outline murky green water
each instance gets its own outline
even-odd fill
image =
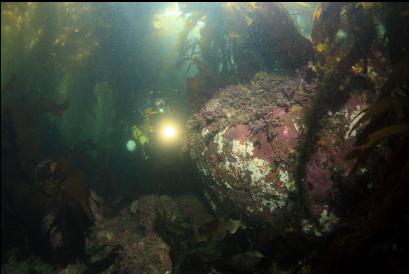
[[[407,223],[404,207],[407,195],[408,155],[408,83],[409,7],[406,3],[330,2],[245,3],[1,3],[1,97],[2,273],[401,273],[404,269],[407,247],[402,244]]]

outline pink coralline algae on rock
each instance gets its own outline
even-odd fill
[[[352,170],[354,162],[345,160],[347,153],[352,150],[355,139],[356,132],[352,131],[354,122],[358,120],[360,112],[368,106],[368,100],[365,94],[353,93],[341,109],[334,113],[329,112],[322,122],[323,126],[320,132],[320,137],[310,158],[306,166],[306,175],[305,180],[307,185],[305,195],[312,214],[316,218],[321,219],[323,214],[331,214],[332,221],[336,221],[337,217],[331,212],[330,207],[331,202],[336,198],[334,194],[335,182],[334,177],[345,177],[349,176]]]
[[[354,133],[348,134],[352,119],[366,106],[367,98],[361,94],[353,94],[344,106],[334,113],[329,112],[323,119],[317,144],[312,144],[312,152],[305,166],[305,176],[300,182],[296,182],[296,168],[298,164],[299,147],[306,130],[305,114],[312,102],[314,83],[308,91],[304,91],[299,78],[277,78],[265,73],[257,76],[250,84],[232,86],[219,90],[204,108],[193,116],[189,124],[189,137],[190,153],[204,177],[204,193],[213,210],[223,212],[233,210],[242,214],[250,219],[268,223],[282,231],[290,231],[299,230],[319,236],[330,230],[339,219],[331,205],[335,190],[334,175],[348,176],[353,163],[348,162],[343,158],[351,148],[354,140]],[[308,219],[301,212],[306,206],[315,220]],[[217,114],[209,120],[208,109]]]

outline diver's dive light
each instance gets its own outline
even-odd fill
[[[162,141],[162,142],[167,143],[171,142],[175,142],[179,133],[179,129],[177,125],[178,124],[173,121],[165,120],[160,124],[159,131],[159,136]]]
[[[174,128],[170,126],[166,126],[168,127],[165,127],[163,131],[163,135],[167,138],[173,138],[175,136],[176,132]]]

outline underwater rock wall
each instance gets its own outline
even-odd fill
[[[262,72],[257,74],[249,85],[234,85],[221,90],[198,112],[190,119],[188,136],[191,156],[195,160],[200,171],[205,177],[204,192],[213,210],[217,212],[238,212],[246,216],[251,220],[269,224],[279,232],[288,231],[302,231],[318,236],[330,230],[339,220],[334,200],[338,198],[337,194],[338,178],[348,175],[354,162],[348,162],[343,158],[352,147],[355,132],[349,133],[353,118],[366,106],[367,98],[364,92],[353,94],[336,113],[329,112],[323,120],[317,144],[311,144],[314,148],[307,163],[298,163],[299,146],[306,128],[305,114],[312,102],[312,98],[316,87],[315,83],[307,84],[297,77],[287,78],[270,75]],[[296,182],[296,166],[305,164],[305,176],[301,182]]]

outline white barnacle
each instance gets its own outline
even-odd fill
[[[267,206],[269,210],[271,213],[277,208],[277,204],[273,201],[268,201]]]
[[[301,223],[302,225],[302,230],[306,233],[310,232],[313,228],[313,226],[308,220],[304,219],[304,221],[303,219]]]
[[[205,166],[206,166],[205,163],[200,161],[200,163],[198,160],[197,165],[198,169],[202,172],[203,175],[207,176],[209,175],[209,171],[207,170]]]
[[[248,160],[247,169],[251,174],[250,176],[251,178],[252,184],[262,183],[266,182],[264,180],[266,176],[270,173],[271,170],[268,162],[262,159],[258,158],[254,158],[249,161]]]
[[[297,132],[300,132],[300,128],[298,124],[296,123],[298,122],[293,121],[294,128],[295,128]]]
[[[285,171],[279,170],[280,177],[279,179],[289,191],[294,191],[295,189],[295,184],[294,180],[291,180],[288,171]]]
[[[212,200],[208,192],[206,191],[205,190],[204,195],[209,203],[212,209],[213,210],[217,209],[216,208],[216,205],[215,204]]]
[[[203,138],[207,136],[209,132],[207,128],[205,127],[204,127],[201,132],[201,135]]]
[[[227,160],[226,160],[223,166],[225,170],[230,170],[230,162]]]
[[[334,224],[338,223],[339,219],[340,218],[336,217],[333,213],[328,213],[328,211],[329,210],[325,209],[321,212],[321,215],[319,221],[323,228],[322,231],[326,232],[330,231],[330,230]]]
[[[224,145],[224,140],[223,136],[225,133],[227,129],[226,127],[224,130],[216,134],[214,138],[214,141],[217,145],[217,152],[218,154],[222,154]]]
[[[233,140],[232,145],[232,151],[233,155],[237,158],[240,157],[252,156],[254,148],[252,143],[246,140],[243,145],[239,140]]]

